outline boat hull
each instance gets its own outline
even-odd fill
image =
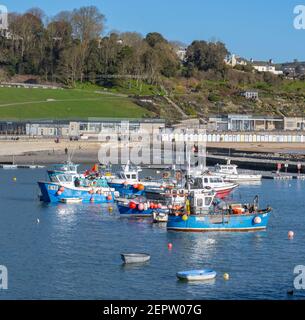
[[[134,186],[129,184],[127,185],[120,183],[116,183],[108,182],[109,187],[114,188],[118,193],[119,191],[120,196],[124,196],[137,195],[139,196],[144,195],[145,191],[139,191],[139,190],[134,188]]]
[[[231,215],[220,215],[212,214],[200,215],[196,216],[191,214],[185,222],[181,216],[169,216],[169,220],[167,224],[167,229],[172,231],[191,232],[212,232],[216,231],[231,232],[241,232],[254,231],[265,230],[267,226],[270,216],[270,212],[267,212],[259,214]],[[257,224],[257,220],[260,222]],[[259,217],[260,219],[255,219]]]
[[[47,203],[61,203],[68,200],[69,198],[73,199],[77,198],[82,199],[82,202],[87,203],[113,203],[115,196],[113,191],[109,187],[109,191],[103,191],[101,195],[95,192],[90,194],[90,190],[95,190],[88,188],[80,188],[64,187],[64,192],[58,192],[61,187],[59,184],[50,182],[38,182],[39,187],[41,192],[40,200]],[[111,196],[111,200],[109,200],[109,196]]]
[[[117,205],[121,216],[126,216],[126,217],[130,216],[137,217],[152,217],[153,215],[154,210],[153,209],[149,209],[141,211],[137,209],[132,209],[128,207],[130,206],[126,206],[118,204]]]
[[[228,197],[238,186],[237,184],[232,184],[231,186],[224,188],[216,188],[214,189],[216,193],[216,197],[220,199],[223,199]]]
[[[145,263],[149,261],[150,261],[151,257],[149,254],[121,254],[121,257],[124,263],[127,264],[134,264]]]

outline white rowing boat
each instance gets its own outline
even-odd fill
[[[62,203],[68,204],[72,204],[81,203],[82,201],[82,199],[80,198],[64,198],[60,200]]]
[[[121,254],[121,257],[123,261],[125,264],[138,263],[144,263],[149,261],[151,257],[150,256],[149,254],[141,253],[129,253],[125,254]]]
[[[193,281],[204,281],[214,279],[217,275],[217,273],[215,271],[207,269],[202,269],[204,270],[195,270],[178,272],[177,275],[178,279],[182,280]]]

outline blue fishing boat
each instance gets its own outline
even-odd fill
[[[132,167],[129,162],[124,166],[122,166],[122,170],[118,173],[116,177],[106,177],[108,181],[109,186],[113,188],[120,193],[120,197],[131,196],[131,195],[140,196],[145,195],[146,188],[150,187],[151,188],[155,188],[159,189],[165,187],[167,184],[162,180],[158,181],[154,181],[146,179],[140,179],[138,174],[142,171],[140,167]]]
[[[246,205],[232,203],[227,205],[217,203],[213,201],[213,197],[200,193],[191,192],[189,199],[183,211],[170,213],[167,225],[167,229],[171,231],[196,232],[221,231],[235,231],[239,232],[244,231],[257,231],[266,229],[271,213],[272,209],[268,207],[267,209],[261,210],[258,207],[258,198],[257,196],[252,204],[244,204]],[[207,211],[202,209],[204,204],[209,204],[211,208]]]
[[[65,173],[60,173],[57,171],[48,171],[50,181],[46,182],[38,182],[41,193],[40,200],[49,203],[59,203],[57,202],[69,203],[69,199],[80,199],[84,202],[99,203],[113,203],[118,194],[114,189],[109,187],[105,178],[91,176],[87,177],[83,177],[79,174]]]

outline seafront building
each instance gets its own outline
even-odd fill
[[[150,134],[153,134],[154,130],[160,130],[165,127],[165,120],[159,119],[131,119],[127,120],[115,119],[106,119],[92,118],[85,121],[83,120],[73,120],[69,121],[63,120],[17,121],[0,121],[0,136],[4,137],[7,136],[23,136],[40,138],[38,137],[54,137],[91,138],[97,138],[101,132],[114,133],[136,133],[144,130]]]
[[[123,135],[144,132],[155,136],[157,132],[160,136],[168,136],[177,133],[199,135],[209,137],[207,141],[225,141],[229,140],[236,141],[260,141],[260,136],[256,140],[255,136],[259,136],[264,135],[264,140],[269,141],[268,135],[271,141],[281,141],[281,136],[288,135],[297,137],[301,135],[305,137],[305,118],[299,117],[282,117],[232,114],[224,115],[210,116],[207,120],[197,119],[188,119],[175,124],[168,124],[164,119],[128,119],[130,120],[93,118],[86,120],[54,120],[10,121],[0,121],[0,139],[9,139],[13,137],[26,138],[59,138],[86,139],[98,139],[100,133],[115,134]],[[294,140],[294,138],[288,138],[286,140]],[[296,139],[300,141],[301,137]]]

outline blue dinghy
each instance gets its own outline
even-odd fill
[[[177,275],[178,279],[182,280],[193,281],[203,281],[210,280],[214,279],[217,275],[217,274],[215,271],[207,269],[202,269],[204,270],[195,270],[178,272]]]

